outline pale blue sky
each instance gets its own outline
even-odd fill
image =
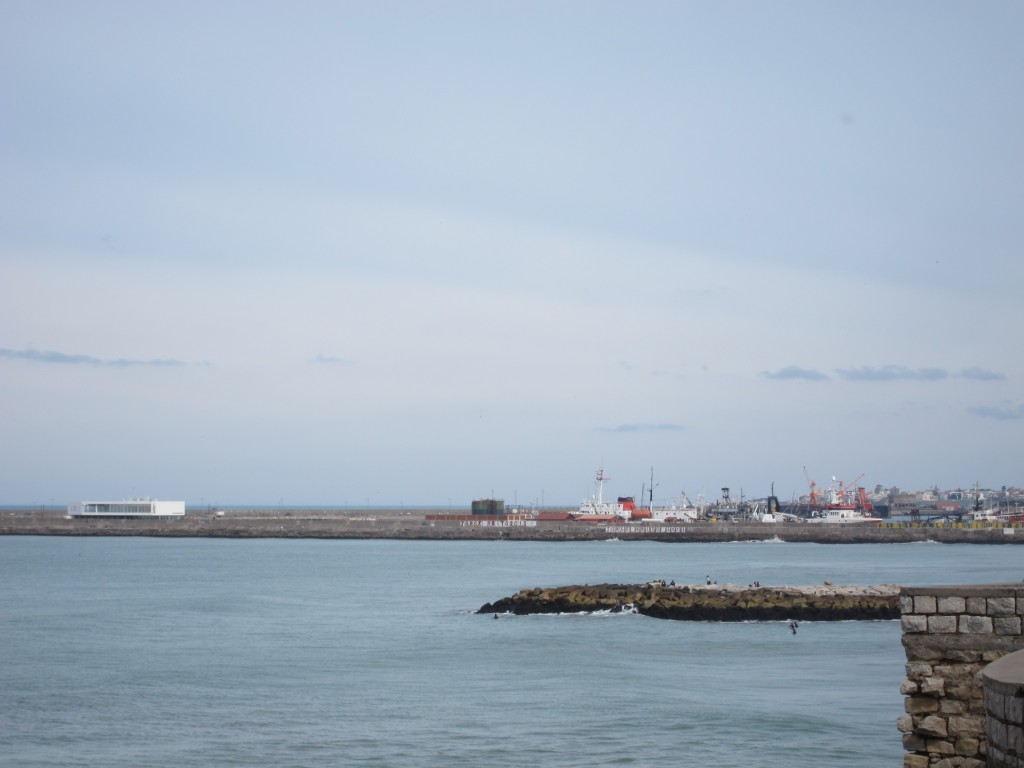
[[[832,476],[907,487],[1021,484],[1024,194],[1024,7],[1018,3],[368,2],[33,2],[0,4],[0,501],[29,503],[143,495],[207,503],[463,504],[480,495],[571,504],[592,490],[593,470],[605,466],[609,494],[638,494],[653,465],[661,499],[729,486],[750,496],[804,493],[804,466],[821,485]]]

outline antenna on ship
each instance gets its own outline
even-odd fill
[[[601,505],[603,498],[603,483],[607,479],[603,473],[603,467],[597,471],[596,475],[597,497],[597,503]]]

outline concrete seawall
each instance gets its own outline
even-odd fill
[[[1024,528],[927,527],[922,525],[901,527],[810,524],[803,523],[763,524],[708,523],[662,525],[640,524],[597,525],[579,522],[511,520],[498,523],[427,520],[423,511],[403,510],[390,513],[372,512],[312,515],[297,513],[211,516],[191,514],[180,520],[124,519],[67,519],[53,515],[0,514],[0,535],[122,536],[257,538],[358,538],[576,541],[580,540],[651,540],[667,542],[721,542],[777,539],[794,542],[845,543],[891,543],[931,541],[949,543],[1024,544]]]

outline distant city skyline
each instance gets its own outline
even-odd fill
[[[594,498],[596,491],[592,488],[591,492],[579,499],[565,500],[547,500],[543,496],[523,499],[515,491],[509,499],[497,493],[470,498],[449,498],[439,501],[402,500],[395,502],[371,503],[369,497],[364,500],[327,500],[298,503],[285,499],[251,501],[224,499],[183,499],[190,509],[259,507],[264,508],[281,508],[296,507],[352,509],[377,508],[399,509],[404,508],[469,508],[472,502],[483,499],[498,499],[508,507],[528,508],[537,507],[574,507],[584,500]],[[1018,501],[1024,500],[1024,488],[1005,484],[993,487],[937,486],[926,488],[910,489],[897,485],[864,489],[873,501],[888,501],[894,496],[907,496],[925,499],[932,496],[940,500],[956,495],[967,501],[972,501],[976,490],[985,503],[1000,499]],[[655,495],[654,504],[659,507],[676,502],[684,495],[690,503],[714,504],[723,500],[723,491],[728,488],[733,501],[764,501],[771,493],[747,494],[743,488],[721,487],[711,494],[704,490],[693,494],[684,490],[676,494]],[[60,508],[77,501],[123,501],[135,498],[156,499],[150,495],[77,498],[65,500],[51,498],[13,502],[0,500],[0,507],[41,507]],[[604,499],[608,501],[621,496],[632,496],[640,507],[650,504],[649,488],[642,484],[640,493],[604,493]],[[809,489],[805,488],[802,493],[795,491],[787,495],[775,493],[780,502],[810,503]],[[825,503],[828,486],[817,486],[819,503]],[[847,488],[851,492],[862,486],[858,484]]]
[[[277,2],[143,3],[10,0],[0,10],[0,503],[140,496],[238,504],[446,504],[490,495],[568,506],[591,494],[595,468],[606,468],[610,493],[637,495],[654,466],[657,498],[732,488],[751,497],[800,495],[806,470],[819,482],[862,475],[869,486],[1019,486],[1024,442],[1024,259],[1024,101],[1019,97],[1024,6],[1011,2],[717,4],[556,0],[513,4]]]

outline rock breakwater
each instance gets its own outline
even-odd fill
[[[757,541],[811,542],[836,544],[929,542],[1024,545],[1024,527],[978,528],[921,526],[898,527],[816,524],[703,523],[690,525],[627,524],[606,526],[583,522],[516,520],[498,526],[489,521],[427,519],[434,513],[427,509],[404,508],[391,510],[371,509],[318,510],[282,509],[228,510],[225,514],[187,511],[184,519],[68,519],[55,512],[39,513],[0,509],[0,535],[115,536],[245,538],[399,539],[452,540],[593,541],[599,540],[654,541],[667,543]]]
[[[863,586],[852,585],[792,586],[678,585],[655,581],[644,584],[605,584],[530,588],[480,607],[478,614],[512,613],[516,615],[628,610],[656,618],[696,621],[803,620],[874,620],[900,618],[899,585]]]

